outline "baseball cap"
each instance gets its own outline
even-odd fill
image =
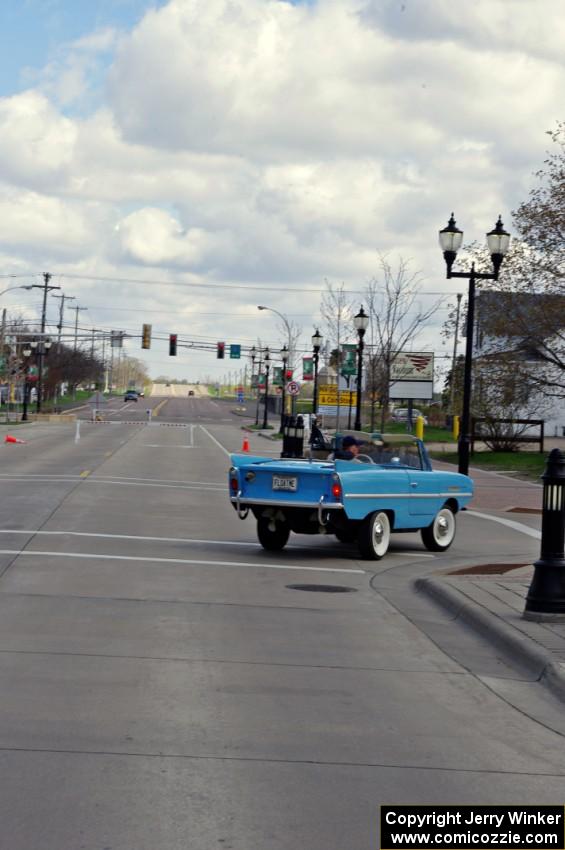
[[[347,449],[352,446],[356,445],[361,447],[362,443],[354,437],[350,435],[348,435],[343,438],[342,443],[342,448]]]

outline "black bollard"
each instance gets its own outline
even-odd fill
[[[291,458],[295,456],[294,451],[294,438],[293,434],[294,426],[294,417],[291,415],[285,415],[283,425],[283,445],[281,455],[282,458]]]
[[[302,416],[298,415],[296,418],[295,443],[295,457],[303,457],[304,449],[304,421]]]
[[[538,614],[565,614],[565,457],[559,449],[553,449],[548,457],[545,471],[542,478],[544,484],[540,559],[534,563],[535,572],[527,595],[524,618],[529,619],[539,619]]]

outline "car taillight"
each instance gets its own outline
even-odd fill
[[[332,483],[331,491],[333,496],[336,500],[340,500],[342,496],[342,490],[340,481],[338,477],[334,476]]]
[[[230,488],[233,493],[237,493],[239,489],[239,484],[236,470],[232,468],[230,471]]]

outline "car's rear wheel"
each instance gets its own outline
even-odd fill
[[[360,527],[358,537],[358,544],[361,557],[368,560],[380,560],[386,553],[388,549],[390,541],[390,522],[387,514],[381,511],[371,514],[363,520]]]
[[[430,551],[440,552],[445,551],[450,547],[455,537],[456,529],[456,522],[454,513],[449,508],[445,507],[438,512],[433,521],[429,526],[421,530],[421,538],[426,548]]]
[[[264,549],[270,551],[277,551],[282,550],[288,541],[290,533],[290,526],[285,522],[274,522],[270,517],[258,517],[257,522],[257,533],[259,541]]]

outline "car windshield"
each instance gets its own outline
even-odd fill
[[[376,432],[372,434],[366,434],[362,432],[342,432],[342,436],[348,433],[352,433],[360,443],[359,452],[370,457],[373,462],[380,465],[408,466],[415,469],[423,469],[427,468],[423,460],[419,442],[410,434],[381,434]]]
[[[419,442],[409,435],[383,434],[380,441],[376,441],[376,446],[367,453],[376,464],[391,464],[408,466],[417,469],[423,469],[424,467],[422,460]],[[359,451],[364,451],[362,447]]]

